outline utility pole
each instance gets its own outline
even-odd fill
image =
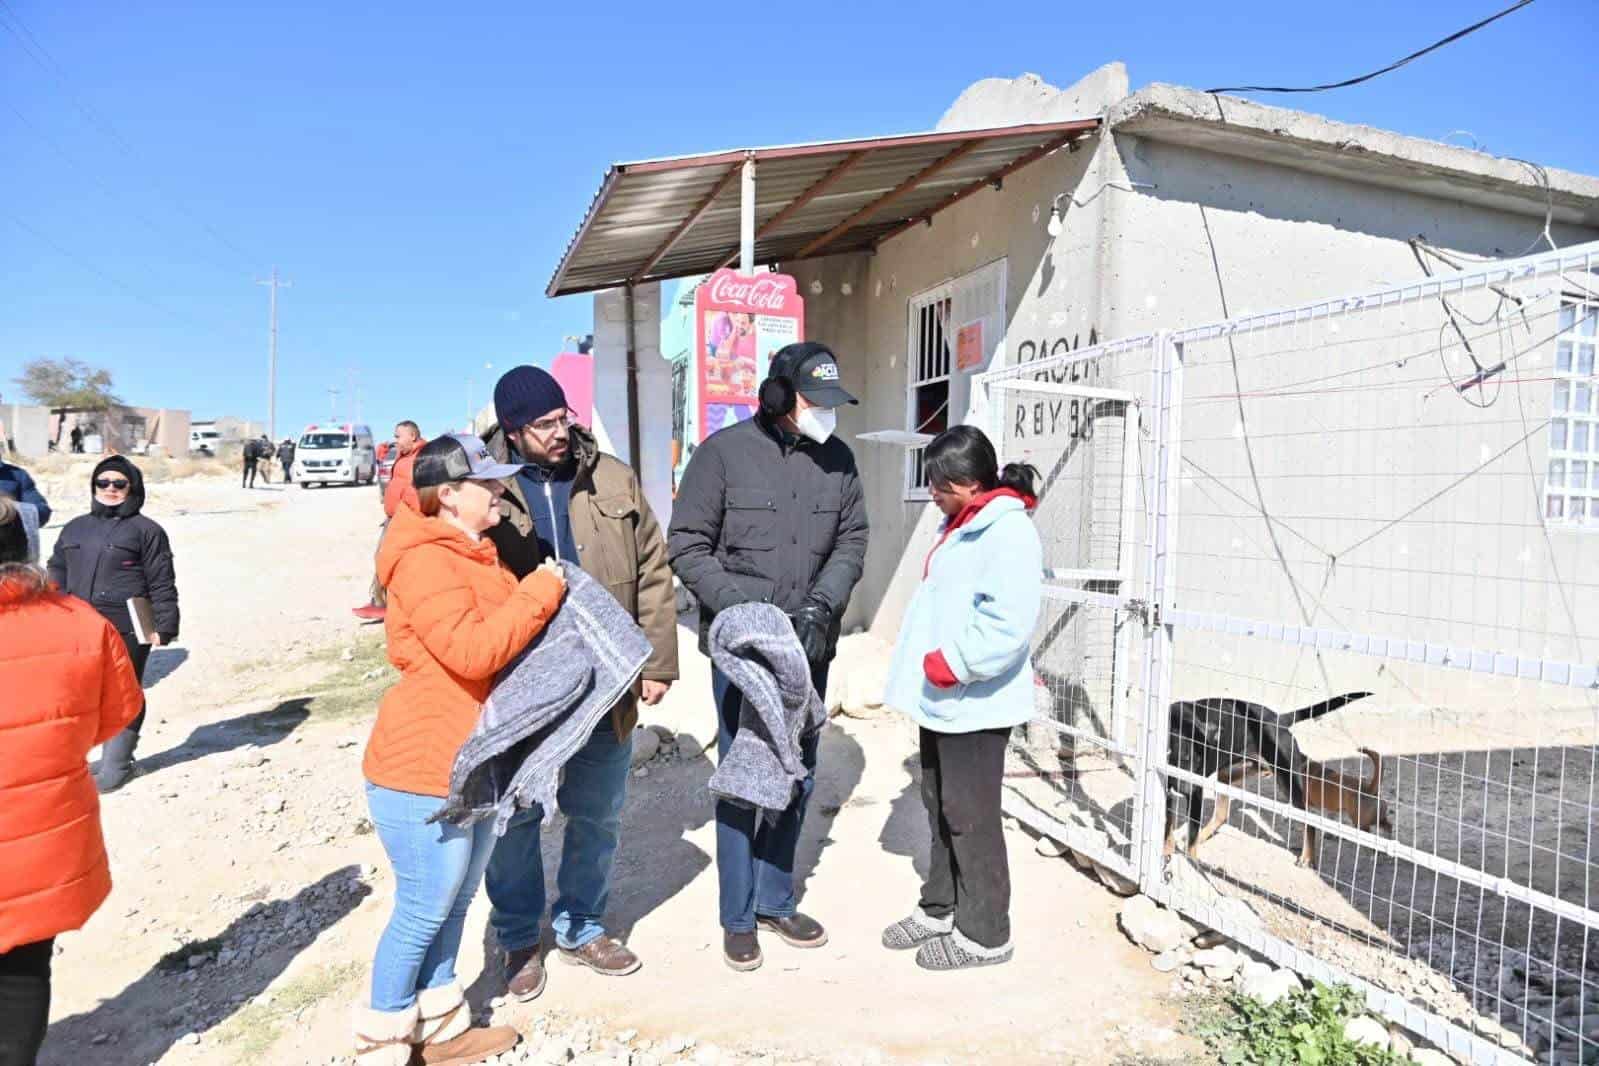
[[[268,420],[268,437],[272,440],[277,440],[275,432],[275,386],[277,359],[278,322],[277,315],[277,294],[279,288],[292,287],[292,282],[281,280],[275,266],[269,280],[259,280],[255,283],[269,287],[269,337]]]
[[[330,386],[327,390],[330,397],[330,422],[337,423],[337,409],[338,399],[342,392],[335,386]]]

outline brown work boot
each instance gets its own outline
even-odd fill
[[[731,969],[740,972],[752,971],[762,966],[763,958],[757,934],[753,931],[747,932],[724,931],[724,960]]]
[[[537,998],[544,991],[547,980],[547,975],[538,945],[506,952],[505,973],[508,992],[520,1001],[527,1002]]]
[[[416,1053],[412,1061],[430,1066],[469,1066],[484,1062],[516,1046],[521,1037],[516,1030],[506,1026],[472,1028],[469,1008],[457,981],[447,985],[421,991],[417,1004],[419,1017],[414,1034]]]
[[[597,973],[607,976],[617,977],[632,974],[641,968],[641,962],[636,955],[621,942],[607,935],[602,935],[576,949],[559,948],[561,955],[569,963],[585,966]]]
[[[828,943],[828,936],[823,926],[815,920],[801,913],[782,917],[757,916],[758,927],[775,933],[789,945],[799,948],[818,948]]]

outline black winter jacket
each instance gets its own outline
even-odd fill
[[[96,465],[91,480],[109,470],[126,475],[132,484],[126,502],[114,509],[94,501],[91,513],[71,520],[63,529],[48,563],[49,576],[61,589],[87,602],[124,635],[132,635],[133,625],[125,602],[132,597],[149,598],[163,643],[172,643],[179,635],[180,617],[172,550],[166,532],[155,522],[140,513],[145,499],[142,473],[129,459],[114,455]]]
[[[768,602],[791,614],[813,595],[833,612],[828,658],[834,653],[841,620],[853,589],[862,576],[868,540],[868,520],[854,457],[847,445],[835,436],[822,445],[783,433],[759,415],[713,434],[694,452],[675,500],[667,548],[674,571],[701,603],[700,644],[705,650],[710,624],[717,613],[741,602]]]

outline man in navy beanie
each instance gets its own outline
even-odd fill
[[[638,720],[637,703],[657,705],[678,675],[675,598],[663,535],[632,469],[613,456],[601,453],[591,432],[573,421],[561,384],[541,367],[520,366],[503,375],[493,391],[498,425],[484,438],[496,460],[525,463],[501,499],[502,521],[487,531],[502,560],[520,579],[548,557],[574,563],[606,585],[643,628],[653,647],[638,693],[623,699],[566,765],[556,801],[567,818],[552,921],[561,956],[605,976],[624,976],[642,965],[626,945],[607,934],[603,923],[629,770],[632,734]],[[547,979],[538,946],[546,898],[540,843],[540,810],[523,811],[496,844],[486,871],[492,925],[505,954],[507,989],[521,1001],[540,995]]]

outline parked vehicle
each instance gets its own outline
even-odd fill
[[[292,477],[305,488],[336,483],[350,484],[373,483],[377,477],[377,461],[373,438],[369,427],[361,424],[314,424],[305,428],[296,446]]]
[[[190,454],[213,456],[217,454],[223,442],[221,434],[213,428],[196,428],[190,430],[188,447]]]

